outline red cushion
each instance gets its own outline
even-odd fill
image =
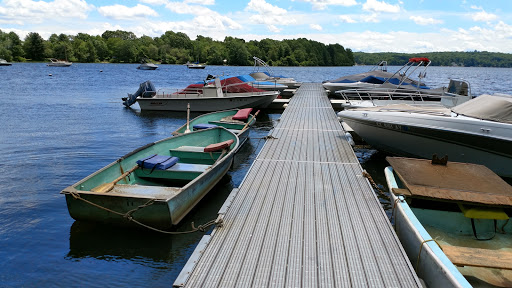
[[[207,146],[204,148],[204,152],[213,152],[222,150],[227,148],[232,144],[234,143],[234,140],[232,139],[218,143],[211,144]]]
[[[247,120],[249,116],[253,109],[254,108],[244,108],[246,109],[241,109],[231,118],[234,120]]]

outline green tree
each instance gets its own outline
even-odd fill
[[[34,32],[30,32],[26,37],[23,45],[26,57],[27,58],[40,61],[44,59],[45,57],[45,51],[44,40],[38,33]]]

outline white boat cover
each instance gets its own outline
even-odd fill
[[[512,96],[501,94],[490,95],[484,94],[452,108],[452,111],[458,114],[485,120],[508,123],[512,123]]]

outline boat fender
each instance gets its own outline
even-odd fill
[[[347,133],[346,131],[345,136],[349,144],[353,147],[355,146],[355,143],[352,136],[348,131]]]

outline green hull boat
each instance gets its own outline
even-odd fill
[[[135,223],[158,229],[167,229],[179,223],[183,218],[213,187],[226,173],[232,164],[234,152],[239,146],[239,141],[236,135],[221,126],[168,138],[146,145],[124,156],[73,185],[64,189],[61,193],[65,195],[70,216],[76,220],[89,221],[131,226]]]
[[[227,110],[214,112],[201,115],[189,121],[189,123],[182,126],[172,133],[174,135],[179,135],[184,133],[188,130],[191,131],[195,131],[207,128],[211,128],[217,126],[223,127],[238,136],[240,143],[239,148],[244,144],[248,137],[249,129],[256,121],[256,117],[259,111],[254,114],[249,114],[248,118],[244,120],[234,120],[233,117],[243,109],[233,109],[231,110]]]

